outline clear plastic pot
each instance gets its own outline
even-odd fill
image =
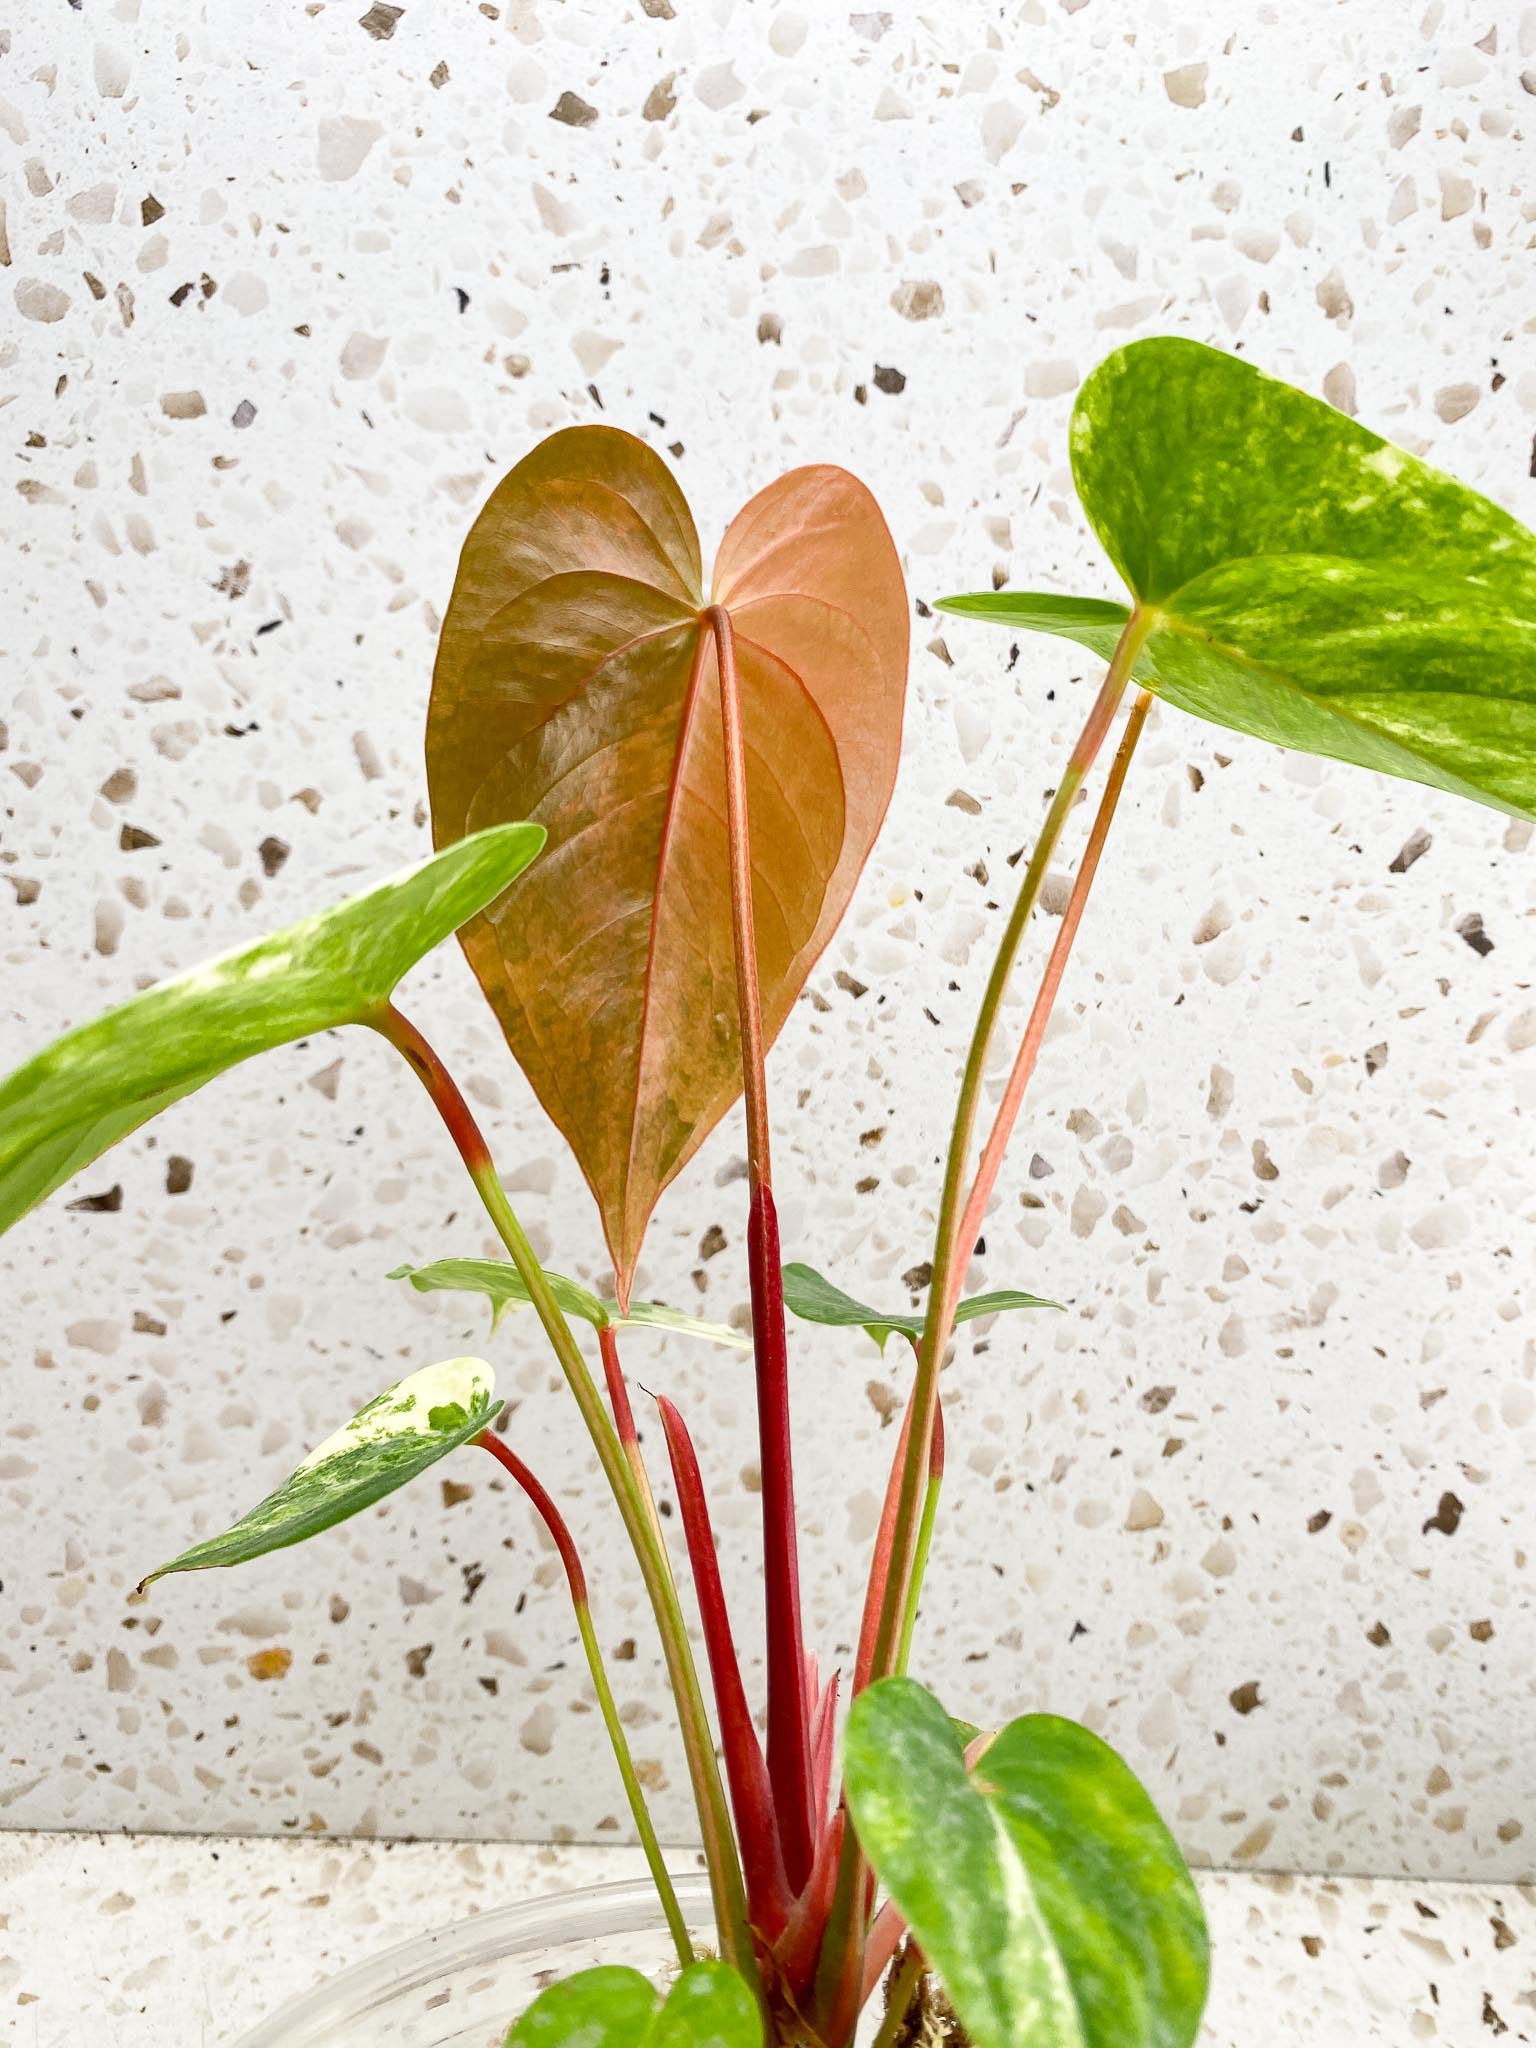
[[[660,1986],[677,1964],[654,1890],[646,1879],[552,1895],[478,1915],[453,1927],[421,1936],[345,1971],[291,2002],[236,2043],[236,2048],[500,2048],[509,2025],[550,1980],[593,1965],[622,1963],[647,1972]],[[700,1874],[677,1881],[678,1899],[702,1950],[714,1938],[707,1879]]]

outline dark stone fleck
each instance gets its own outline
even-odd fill
[[[270,878],[276,875],[289,857],[290,846],[279,838],[270,835],[259,844],[258,853],[265,875]]]
[[[1441,1495],[1435,1514],[1422,1525],[1421,1534],[1435,1530],[1448,1536],[1456,1532],[1464,1511],[1463,1503],[1453,1492],[1447,1491]]]
[[[243,399],[237,406],[232,416],[232,425],[239,430],[248,427],[256,417],[257,409],[253,403],[247,399]]]
[[[1495,949],[1495,942],[1486,934],[1481,913],[1471,912],[1456,924],[1457,934],[1481,957],[1485,957]]]
[[[152,193],[141,200],[141,224],[147,228],[163,217],[165,209]]]
[[[194,1174],[193,1162],[183,1155],[171,1155],[167,1162],[165,1185],[166,1193],[173,1196],[183,1194],[191,1188]]]
[[[563,91],[548,117],[563,124],[578,128],[591,128],[599,119],[598,110],[571,91]]]
[[[126,852],[159,846],[161,842],[156,836],[147,831],[129,824],[125,824],[120,829],[119,842],[120,850]]]
[[[1240,1715],[1246,1716],[1256,1710],[1263,1703],[1260,1697],[1258,1681],[1247,1681],[1234,1688],[1229,1695],[1229,1701],[1235,1711]]]
[[[1432,836],[1426,829],[1419,827],[1411,834],[1389,865],[1389,873],[1405,873],[1427,852],[1433,843]]]
[[[396,26],[404,11],[403,7],[386,4],[386,0],[377,0],[359,20],[359,24],[374,40],[387,41],[392,37]]]
[[[123,1190],[121,1184],[113,1184],[109,1189],[101,1193],[78,1198],[68,1203],[67,1207],[73,1211],[91,1213],[115,1213],[121,1210],[123,1201]]]
[[[900,370],[893,367],[877,365],[872,378],[876,388],[887,395],[898,395],[905,389],[907,378]]]

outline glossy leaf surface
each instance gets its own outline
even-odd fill
[[[0,1084],[0,1231],[84,1166],[162,1109],[240,1061],[291,1040],[364,1018],[386,1002],[403,973],[469,917],[492,903],[537,855],[544,835],[536,825],[508,824],[468,839],[410,870],[260,941],[230,951],[148,990],[52,1043]]]
[[[637,1326],[653,1327],[741,1350],[751,1349],[751,1338],[730,1326],[697,1318],[661,1303],[632,1301],[624,1314],[614,1300],[603,1300],[573,1280],[549,1271],[545,1275],[552,1293],[567,1316],[575,1316],[599,1328]],[[483,1294],[491,1304],[494,1330],[509,1310],[530,1305],[526,1286],[510,1262],[487,1259],[444,1259],[422,1267],[399,1266],[386,1277],[407,1279],[417,1292],[462,1291]]]
[[[1135,342],[1105,360],[1081,388],[1072,424],[1072,462],[1080,499],[1106,550],[1153,625],[1136,673],[1162,697],[1199,717],[1281,744],[1449,790],[1524,816],[1536,814],[1536,536],[1498,506],[1323,403],[1222,352],[1176,337]],[[944,601],[944,608],[1021,627],[1069,634],[1102,655],[1111,619],[1089,615],[1089,601],[987,593]]]
[[[882,1349],[891,1334],[901,1334],[916,1342],[924,1331],[925,1311],[878,1311],[854,1299],[806,1264],[796,1262],[783,1266],[785,1308],[802,1320],[837,1327],[862,1327]],[[1060,1309],[1061,1304],[1015,1290],[1000,1290],[973,1296],[959,1303],[954,1316],[955,1325],[1008,1310],[1045,1308]]]
[[[316,1447],[290,1477],[229,1529],[195,1545],[145,1578],[144,1586],[170,1573],[238,1564],[298,1543],[347,1519],[406,1484],[486,1428],[499,1410],[491,1367],[476,1358],[454,1358],[418,1370],[365,1405],[349,1422]]]
[[[1208,1943],[1198,1896],[1176,1847],[1139,1782],[1106,1745],[1077,1725],[1045,1714],[1025,1717],[1000,1733],[968,1772],[959,1734],[935,1699],[911,1680],[897,1677],[870,1686],[853,1705],[845,1744],[846,1791],[859,1842],[945,1985],[977,2048],[1189,2048],[1198,2032],[1208,1981]]]
[[[535,818],[549,829],[549,849],[511,916],[494,909],[464,930],[464,949],[520,1063],[593,1186],[624,1298],[655,1199],[741,1092],[729,883],[719,691],[697,536],[687,504],[664,462],[642,442],[609,427],[583,426],[552,435],[510,473],[480,512],[464,549],[436,665],[426,744],[437,843],[510,816]],[[716,561],[711,598],[731,614],[740,677],[758,954],[766,1033],[771,1042],[845,907],[889,802],[899,752],[907,650],[907,601],[893,544],[871,496],[846,472],[824,467],[794,471],[755,497],[729,526]]]
[[[557,1982],[544,1990],[506,2036],[505,2048],[762,2048],[762,2026],[756,2001],[742,1978],[724,1963],[703,1960],[684,1968],[663,2003],[644,1975],[622,1966],[600,1966]]]

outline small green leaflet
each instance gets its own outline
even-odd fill
[[[855,1830],[876,1872],[941,1978],[976,2048],[1190,2048],[1198,2033],[1208,1986],[1209,1944],[1198,1894],[1175,1844],[1143,1788],[1115,1753],[1083,1727],[1050,1715],[1024,1716],[996,1735],[968,1772],[959,1733],[931,1694],[909,1679],[895,1677],[868,1687],[852,1706],[845,1741],[845,1790]]]
[[[806,1264],[790,1263],[783,1267],[784,1306],[802,1320],[838,1327],[863,1327],[882,1349],[892,1333],[900,1333],[915,1342],[921,1339],[925,1322],[924,1312],[897,1311],[892,1313],[879,1312],[854,1299]],[[1033,1308],[1060,1309],[1061,1304],[1014,1290],[1001,1290],[973,1296],[957,1305],[955,1325],[1007,1310]]]
[[[368,1403],[343,1427],[319,1445],[287,1480],[224,1533],[201,1541],[145,1578],[139,1590],[170,1573],[241,1563],[294,1544],[342,1522],[396,1490],[487,1428],[498,1412],[492,1367],[477,1358],[455,1358],[419,1369]]]
[[[1084,510],[1151,627],[1136,664],[1137,678],[1171,704],[1239,732],[1457,793],[1521,816],[1536,815],[1536,536],[1493,503],[1328,406],[1234,357],[1183,338],[1138,340],[1108,357],[1082,386],[1071,423],[1073,472]],[[1103,601],[1003,592],[942,599],[940,608],[1019,629],[1064,634],[1105,657],[1128,611]]]
[[[475,834],[410,870],[255,943],[233,950],[148,990],[54,1042],[0,1083],[0,1232],[138,1125],[233,1065],[283,1043],[366,1018],[383,1007],[404,972],[460,925],[494,901],[536,856],[546,835],[538,824],[509,824]]]
[[[545,1276],[555,1300],[567,1315],[582,1318],[597,1328],[637,1325],[655,1327],[738,1349],[751,1349],[751,1338],[727,1325],[706,1321],[659,1303],[631,1302],[627,1315],[621,1314],[615,1301],[603,1300],[573,1280],[548,1271]],[[387,1275],[392,1279],[407,1279],[417,1292],[459,1291],[483,1294],[491,1303],[493,1331],[510,1310],[529,1306],[529,1294],[515,1267],[508,1261],[473,1258],[446,1258],[418,1268],[402,1264]]]
[[[763,2028],[757,2001],[740,1975],[722,1962],[702,1961],[691,1964],[680,1974],[663,2004],[644,1975],[622,1966],[603,1966],[587,1970],[547,1987],[509,2031],[503,2048],[763,2048]]]

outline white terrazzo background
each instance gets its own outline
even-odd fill
[[[0,1064],[154,977],[293,916],[426,850],[420,725],[437,624],[465,527],[492,481],[548,429],[601,416],[670,448],[708,544],[743,497],[795,462],[844,461],[881,497],[919,601],[990,580],[1108,591],[1066,476],[1071,389],[1098,356],[1136,333],[1181,331],[1251,353],[1535,519],[1531,165],[1536,7],[1315,0],[1235,7],[1045,0],[863,12],[711,0],[430,5],[278,4],[29,7],[0,36],[0,404],[9,465],[0,638]],[[1163,713],[1151,730],[975,1278],[1059,1295],[1070,1313],[965,1340],[948,1379],[952,1474],[918,1663],[956,1709],[989,1722],[1031,1705],[1080,1715],[1125,1749],[1202,1862],[1514,1883],[1536,1877],[1530,1509],[1536,1428],[1533,923],[1536,880],[1525,829],[1416,789],[1285,757]],[[383,1047],[355,1034],[284,1051],[170,1113],[17,1228],[0,1249],[0,1822],[17,1827],[591,1839],[619,1826],[559,1576],[519,1503],[465,1462],[453,1506],[429,1483],[311,1549],[125,1602],[141,1571],[242,1509],[355,1404],[414,1363],[485,1341],[478,1314],[390,1286],[391,1265],[488,1247],[454,1156]],[[1086,699],[1078,655],[919,616],[906,758],[892,818],[860,897],[774,1056],[785,1250],[888,1299],[927,1255],[950,1087],[1009,881]],[[796,1334],[809,1626],[827,1663],[847,1659],[902,1369],[856,1341]],[[665,1832],[688,1827],[656,1655],[576,1426],[531,1329],[511,1322],[496,1342],[522,1440],[583,1536],[610,1649]],[[594,1215],[451,950],[413,980],[414,1009],[467,1081],[539,1246],[582,1279],[603,1279]],[[707,1464],[741,1636],[754,1642],[752,1442],[742,1361],[637,1338],[635,1369],[684,1403]],[[724,1317],[745,1304],[738,1132],[725,1129],[663,1206],[642,1287]],[[357,1871],[389,1868],[373,1851],[293,1847]]]
[[[0,1836],[0,2011],[14,2012],[6,2038],[16,2048],[79,2048],[88,2016],[90,2048],[224,2048],[314,1982],[418,1934],[522,1898],[644,1874],[638,1850],[584,1848],[553,1850],[504,1845],[59,1836],[36,1843]],[[1215,1980],[1200,2048],[1265,2048],[1281,2036],[1300,2047],[1489,2048],[1536,2042],[1536,2000],[1530,1959],[1536,1942],[1536,1895],[1530,1887],[1202,1872],[1201,1889],[1216,1946]]]

